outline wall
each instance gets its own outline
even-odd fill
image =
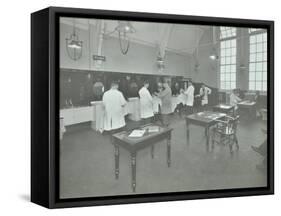
[[[191,65],[191,77],[194,81],[199,82],[203,82],[213,87],[219,87],[220,83],[219,76],[219,60],[217,61],[211,60],[209,57],[213,51],[212,40],[212,27],[210,30],[206,30],[203,35],[199,43],[198,54],[193,56]],[[236,87],[242,90],[248,90],[249,86],[248,87],[249,77],[249,41],[248,28],[237,28],[237,60],[236,64],[237,68],[236,69]],[[199,69],[196,72],[195,68],[195,64],[198,62],[200,65]],[[219,42],[216,47],[219,54]],[[242,65],[247,66],[244,68],[239,67]],[[217,30],[217,37],[219,36]],[[204,45],[208,43],[210,45]]]
[[[198,53],[195,52],[193,58],[192,57],[191,72],[191,77],[194,82],[203,82],[212,87],[219,87],[218,78],[217,62],[210,59],[209,57],[211,54],[213,50],[212,42],[212,28],[211,28],[207,30],[206,29],[202,37],[199,42]],[[200,65],[198,69],[196,70],[195,71],[195,66],[197,63]]]
[[[167,51],[165,58],[165,68],[163,72],[159,72],[156,65],[157,51],[154,47],[134,43],[130,43],[130,47],[128,53],[125,55],[122,54],[119,46],[119,42],[118,38],[106,36],[103,42],[102,55],[106,56],[106,61],[98,70],[117,72],[148,74],[155,74],[179,76],[187,76],[190,74],[191,56],[185,55],[181,55]],[[60,64],[61,68],[66,68],[90,70],[97,70],[94,66],[93,61],[91,56],[97,51],[93,48],[89,49],[89,31],[80,29],[78,33],[79,33],[80,40],[83,40],[83,53],[81,59],[74,61],[69,58],[66,51],[65,39],[72,31],[72,27],[61,23],[60,34]],[[96,29],[92,28],[91,35],[95,34]],[[90,47],[93,47],[91,43]]]
[[[60,27],[60,66],[63,68],[71,68],[84,70],[88,70],[90,67],[90,61],[89,56],[90,58],[89,51],[89,35],[88,31],[82,29],[78,29],[78,27],[76,32],[79,37],[79,40],[82,40],[83,42],[82,56],[79,60],[75,61],[69,58],[67,53],[66,46],[66,38],[69,38],[70,35],[73,31],[73,27],[69,25],[63,24],[61,24]]]
[[[248,81],[249,83],[249,39],[248,28],[241,28],[237,29],[238,38],[237,41],[237,88],[239,88],[243,90],[248,90],[249,86]],[[243,65],[247,67],[246,68],[242,68],[239,66]]]

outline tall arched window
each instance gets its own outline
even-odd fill
[[[267,33],[265,29],[252,29],[252,27],[249,31],[250,54],[249,59],[249,90],[267,91]]]
[[[236,88],[236,52],[237,54],[236,47],[236,40],[237,42],[236,35],[236,28],[232,27],[220,27],[220,88],[226,90],[232,89]]]

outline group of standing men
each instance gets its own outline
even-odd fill
[[[168,83],[164,82],[162,85],[163,87],[158,92],[154,92],[152,96],[148,89],[149,87],[149,81],[144,81],[143,86],[138,92],[140,100],[140,115],[144,123],[150,123],[152,119],[155,115],[160,115],[160,120],[163,126],[169,126],[169,118],[170,114],[174,112],[172,109],[172,91]],[[109,90],[105,92],[102,99],[105,110],[105,115],[104,130],[109,131],[115,130],[125,126],[125,118],[123,109],[126,105],[126,101],[121,91],[118,90],[118,82],[112,82]],[[189,114],[193,112],[194,97],[201,97],[202,105],[208,104],[208,95],[211,94],[211,90],[203,84],[200,89],[199,95],[194,95],[194,86],[190,80],[186,89],[180,89],[180,93],[177,97],[177,107],[180,111],[180,113],[185,112]],[[154,98],[160,99],[161,101],[159,109],[159,113],[156,113],[154,107]]]

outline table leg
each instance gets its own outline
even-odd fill
[[[131,160],[132,176],[132,189],[134,193],[136,189],[136,152],[132,152],[134,153],[131,153]]]
[[[171,134],[169,134],[167,141],[167,164],[169,168],[171,165]]]
[[[206,149],[207,153],[209,150],[209,141],[210,137],[209,130],[209,126],[206,126],[205,130],[206,138]]]
[[[154,145],[152,145],[151,148],[151,156],[153,160],[154,157]]]
[[[187,119],[186,122],[186,133],[187,141],[187,145],[191,144],[190,143],[190,134],[189,123]]]
[[[115,179],[118,179],[119,177],[119,147],[117,145],[113,145],[115,146]]]

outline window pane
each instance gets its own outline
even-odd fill
[[[263,60],[263,56],[262,53],[257,53],[256,60],[257,61],[262,61]]]
[[[249,90],[255,90],[255,82],[250,81],[249,84]]]
[[[263,43],[263,50],[266,51],[267,51],[267,43]]]
[[[252,36],[250,36],[250,43],[255,43],[256,41],[256,36],[254,35]]]
[[[230,80],[230,73],[226,73],[225,76],[225,80],[228,81]]]
[[[262,42],[262,38],[263,38],[261,34],[260,34],[256,36],[256,42],[258,43]]]
[[[267,41],[267,33],[264,33],[263,36],[263,41]]]
[[[236,28],[232,27],[220,27],[220,37],[221,39],[225,38],[232,37],[236,36]]]
[[[226,89],[230,89],[231,87],[230,82],[226,82],[225,87]]]
[[[254,81],[255,79],[255,74],[256,73],[253,72],[249,73],[249,79],[250,81]]]
[[[264,44],[261,43],[257,44],[257,52],[262,52],[263,45]]]
[[[262,75],[262,79],[263,81],[267,81],[267,72],[264,72]]]
[[[262,90],[265,91],[267,91],[267,82],[263,82],[262,86]]]
[[[256,45],[254,44],[253,43],[250,47],[250,53],[255,53],[256,51]]]
[[[256,75],[256,81],[262,81],[262,73],[261,72],[257,72]]]
[[[236,56],[232,56],[234,57],[231,57],[231,64],[236,64]]]
[[[262,90],[262,82],[258,81],[256,83],[256,90]]]
[[[267,71],[267,62],[264,62],[263,65],[263,71]]]
[[[257,63],[256,66],[256,71],[262,71],[262,63]]]
[[[250,62],[249,71],[253,72],[251,71],[255,71],[255,63],[251,63]]]
[[[255,62],[256,60],[256,54],[250,54],[250,62]]]
[[[230,57],[226,57],[225,60],[226,58],[226,62],[224,63],[228,64],[232,63],[231,62],[230,63],[231,59]]]

